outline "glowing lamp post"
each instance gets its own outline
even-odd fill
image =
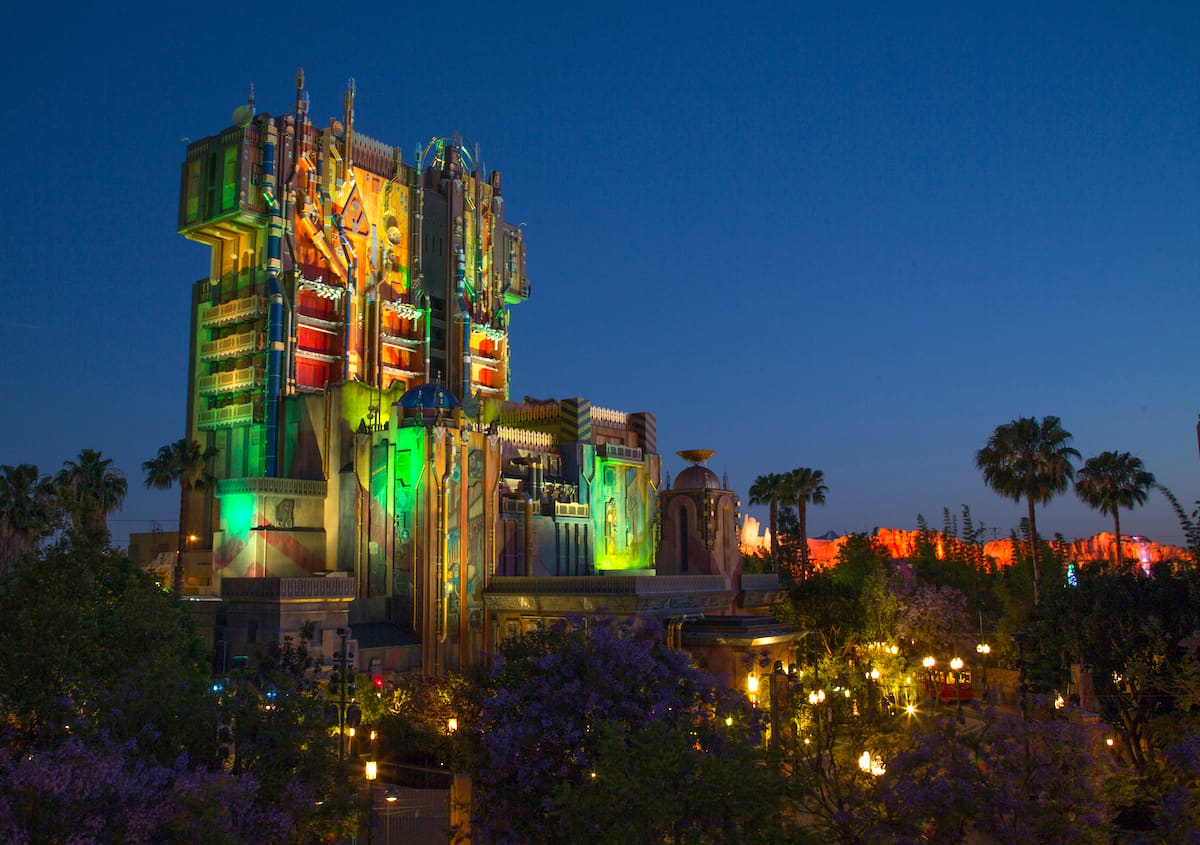
[[[950,667],[954,673],[955,677],[956,704],[957,712],[957,720],[962,724],[964,720],[961,704],[961,689],[963,661],[958,657],[954,657],[950,663]]]
[[[922,664],[925,668],[927,673],[927,682],[931,697],[933,707],[936,707],[937,700],[933,684],[933,671],[936,661],[932,656],[927,656],[922,660]]]
[[[759,685],[758,679],[753,673],[749,673],[747,679],[747,689],[752,704],[757,706],[757,696]]]
[[[982,679],[985,701],[987,698],[989,689],[987,675],[987,658],[991,651],[991,646],[987,643],[978,643],[975,650],[981,655]]]
[[[368,845],[372,842],[374,811],[374,799],[373,786],[378,774],[377,767],[377,762],[374,760],[366,760],[364,768],[364,776],[367,783],[368,803],[367,826],[367,841]]]

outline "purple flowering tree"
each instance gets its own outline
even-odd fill
[[[685,797],[717,757],[747,761],[760,725],[744,696],[718,687],[712,677],[694,667],[686,654],[668,649],[657,626],[593,618],[534,632],[506,643],[482,706],[480,741],[474,775],[472,842],[494,844],[576,842],[581,835],[598,842],[614,835],[606,820],[624,819],[633,841],[663,841],[664,828],[692,826],[698,818],[685,819]],[[733,800],[729,801],[730,818],[737,816]],[[662,824],[648,824],[657,815]]]

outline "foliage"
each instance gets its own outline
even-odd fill
[[[296,822],[279,808],[278,798],[263,801],[259,785],[252,779],[189,766],[185,755],[171,765],[142,760],[129,745],[88,744],[75,736],[50,749],[18,753],[16,749],[0,747],[0,840],[17,845],[40,843],[68,843],[84,845],[118,842],[136,845],[276,843],[295,841]]]
[[[213,723],[207,700],[207,658],[184,608],[160,590],[127,560],[99,544],[70,536],[38,556],[21,562],[0,584],[0,675],[7,681],[0,689],[0,705],[23,744],[41,742],[60,734],[68,724],[76,736],[106,735],[113,742],[136,741],[141,752],[167,764],[183,752],[212,753],[211,737],[197,735],[193,724],[198,718]]]
[[[40,475],[37,467],[29,464],[0,466],[0,573],[6,572],[17,559],[32,552],[62,525],[63,517],[54,483],[50,478]]]
[[[808,632],[803,645],[807,653],[807,662],[840,653],[852,634],[863,627],[863,609],[858,588],[849,582],[835,578],[832,573],[826,572],[792,585],[775,610],[777,616],[796,630]]]
[[[789,490],[786,476],[774,473],[757,476],[750,487],[748,500],[750,505],[769,505],[769,527],[771,538],[771,557],[777,566],[780,559],[779,552],[779,533],[778,516],[780,503],[789,498]]]
[[[266,654],[258,669],[229,679],[219,697],[214,692],[207,656],[184,605],[106,545],[99,531],[76,531],[40,554],[22,559],[0,582],[0,670],[7,682],[0,687],[0,722],[3,726],[0,760],[0,839],[18,842],[300,842],[345,831],[352,807],[330,752],[333,740],[305,688],[306,657],[287,642]],[[218,753],[221,725],[229,729],[237,755],[223,771]]]
[[[1155,485],[1168,500],[1179,522],[1187,543],[1187,547],[1193,562],[1200,562],[1200,501],[1196,502],[1198,508],[1189,515],[1172,492],[1162,484]]]
[[[931,729],[915,732],[913,746],[890,759],[877,789],[884,812],[877,820],[873,841],[962,843],[971,831],[987,832],[990,841],[1005,843],[1056,842],[1109,843],[1113,810],[1106,797],[1106,789],[1118,769],[1111,759],[1094,753],[1100,738],[1092,728],[1077,719],[1023,720],[1019,715],[985,711],[976,725],[965,727],[946,716],[935,721]]]
[[[795,501],[798,519],[798,539],[800,555],[800,575],[803,580],[811,575],[810,556],[807,539],[807,508],[808,504],[821,505],[825,504],[828,490],[822,470],[805,467],[798,467],[785,475],[785,489]]]
[[[854,533],[845,537],[843,543],[838,549],[834,567],[831,574],[834,579],[856,589],[861,589],[869,577],[877,572],[890,570],[892,563],[889,551],[879,540],[864,533]]]
[[[643,744],[672,743],[672,732],[683,731],[703,751],[720,756],[738,734],[752,740],[759,725],[744,696],[716,686],[712,678],[691,665],[688,656],[665,647],[658,629],[604,618],[593,618],[531,632],[503,643],[498,665],[482,705],[480,750],[475,766],[472,836],[484,843],[575,842],[562,828],[566,802],[577,800],[591,806],[595,795],[580,788],[602,762],[606,771]],[[648,794],[672,789],[680,772],[666,766],[648,771],[640,787]],[[633,825],[650,824],[651,820],[632,820],[636,807],[627,807]],[[737,808],[723,804],[720,809],[737,818]],[[696,766],[708,757],[688,757]],[[618,736],[624,748],[612,746]]]
[[[121,508],[128,488],[128,483],[121,471],[112,466],[112,460],[103,458],[100,452],[92,449],[82,449],[76,461],[67,460],[55,478],[55,484],[59,499],[75,531],[95,533],[107,538],[107,515]]]
[[[352,812],[354,798],[350,781],[351,762],[339,763],[336,743],[327,720],[325,695],[315,676],[307,647],[286,636],[281,643],[273,643],[258,652],[255,666],[233,672],[224,682],[218,698],[220,724],[227,732],[229,749],[223,762],[233,775],[251,777],[260,787],[262,796],[286,796],[291,820],[301,830],[314,837],[335,835],[344,831],[347,816]]]
[[[1119,511],[1122,507],[1128,509],[1144,504],[1155,481],[1154,475],[1145,470],[1142,461],[1127,452],[1106,451],[1088,459],[1080,469],[1075,485],[1076,493],[1083,502],[1105,514],[1111,515],[1114,520],[1114,565],[1119,567],[1121,556],[1121,537]]]
[[[453,674],[441,677],[428,676],[414,673],[400,678],[394,688],[383,693],[378,720],[380,760],[431,768],[442,767],[447,771],[462,771],[472,752],[471,741],[476,734],[479,721],[477,688],[464,676]],[[449,728],[451,718],[457,720],[458,730],[451,732]],[[364,709],[364,719],[373,720],[373,714]]]
[[[985,483],[1000,495],[1018,502],[1024,499],[1027,503],[1031,540],[1035,604],[1039,603],[1041,586],[1034,505],[1048,503],[1055,495],[1065,491],[1074,474],[1072,459],[1081,456],[1069,444],[1073,436],[1063,428],[1058,417],[1048,416],[1040,420],[1033,418],[1019,418],[996,428],[986,444],[976,455],[976,466],[983,474]]]
[[[1039,613],[1033,629],[1035,648],[1063,664],[1074,662],[1092,665],[1094,690],[1102,716],[1115,726],[1129,760],[1141,773],[1152,777],[1162,764],[1166,743],[1176,738],[1153,727],[1188,717],[1195,700],[1180,701],[1179,686],[1198,671],[1191,638],[1200,628],[1200,578],[1192,571],[1176,576],[1160,563],[1148,579],[1131,573],[1108,573],[1085,569],[1078,574],[1077,586],[1057,591],[1044,611]],[[1193,691],[1200,694],[1200,684]]]
[[[954,588],[921,583],[905,584],[898,599],[899,609],[897,614],[894,635],[911,655],[946,655],[955,652],[956,637],[970,628],[965,595]]]
[[[176,558],[172,574],[172,589],[177,593],[181,591],[183,574],[182,551],[188,530],[185,525],[186,511],[186,500],[183,493],[190,490],[205,490],[215,487],[216,479],[210,468],[218,450],[211,446],[204,449],[195,441],[184,438],[160,448],[155,458],[143,463],[146,488],[165,490],[178,483],[181,489]]]
[[[558,824],[557,841],[606,845],[677,843],[684,845],[784,842],[784,823],[777,798],[781,786],[778,768],[769,765],[765,754],[740,738],[711,747],[699,747],[697,730],[685,722],[653,721],[630,736],[610,723],[600,729],[589,775],[581,780],[565,780],[553,790],[554,821]]]

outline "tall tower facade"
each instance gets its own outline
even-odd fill
[[[509,401],[509,309],[529,296],[522,231],[505,220],[500,174],[483,170],[477,150],[458,137],[433,139],[406,161],[398,149],[356,133],[352,83],[341,116],[320,129],[312,123],[299,74],[293,111],[278,117],[255,113],[252,101],[234,112],[233,126],[190,145],[182,170],[178,231],[209,249],[209,273],[193,285],[187,437],[215,450],[216,489],[185,491],[184,536],[198,538],[185,557],[205,566],[223,603],[213,622],[215,655],[247,654],[278,637],[305,635],[318,656],[339,648],[349,623],[360,663],[390,671],[462,672],[494,652],[500,640],[569,615],[601,611],[664,618],[676,645],[685,619],[767,605],[777,584],[742,577],[735,539],[736,498],[702,466],[682,472],[673,490],[662,492],[655,415],[598,407],[582,397]],[[724,622],[718,631],[693,636],[695,647],[721,654],[734,634],[747,653],[784,635]]]
[[[210,247],[210,273],[194,284],[187,435],[217,449],[217,478],[304,477],[311,469],[293,466],[295,438],[301,434],[296,399],[346,382],[373,388],[368,423],[380,424],[380,410],[412,386],[438,381],[462,399],[503,401],[509,395],[508,309],[529,296],[522,230],[505,221],[500,173],[483,171],[477,151],[458,137],[433,139],[406,162],[400,149],[355,133],[353,81],[347,89],[342,116],[319,128],[311,120],[300,72],[293,112],[279,116],[255,113],[253,101],[234,111],[234,126],[190,145],[183,165],[178,227],[183,236]],[[200,494],[187,507],[188,531],[207,539],[217,519]]]

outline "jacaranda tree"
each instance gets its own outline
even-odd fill
[[[717,685],[712,677],[692,666],[687,655],[667,647],[657,626],[595,618],[532,632],[503,644],[499,666],[483,702],[480,744],[474,780],[472,842],[496,845],[590,841],[612,829],[603,819],[619,825],[630,842],[663,842],[669,831],[677,835],[674,841],[716,841],[678,836],[681,831],[702,829],[723,817],[742,840],[723,838],[717,841],[746,841],[757,822],[747,818],[749,811],[763,816],[761,803],[748,804],[735,778],[725,780],[728,790],[707,789],[702,807],[695,801],[654,802],[629,801],[630,783],[620,772],[638,770],[637,792],[643,796],[672,795],[722,761],[731,769],[746,762],[758,722],[745,697]],[[651,752],[664,755],[661,766],[644,757]],[[759,770],[750,765],[747,780]]]

